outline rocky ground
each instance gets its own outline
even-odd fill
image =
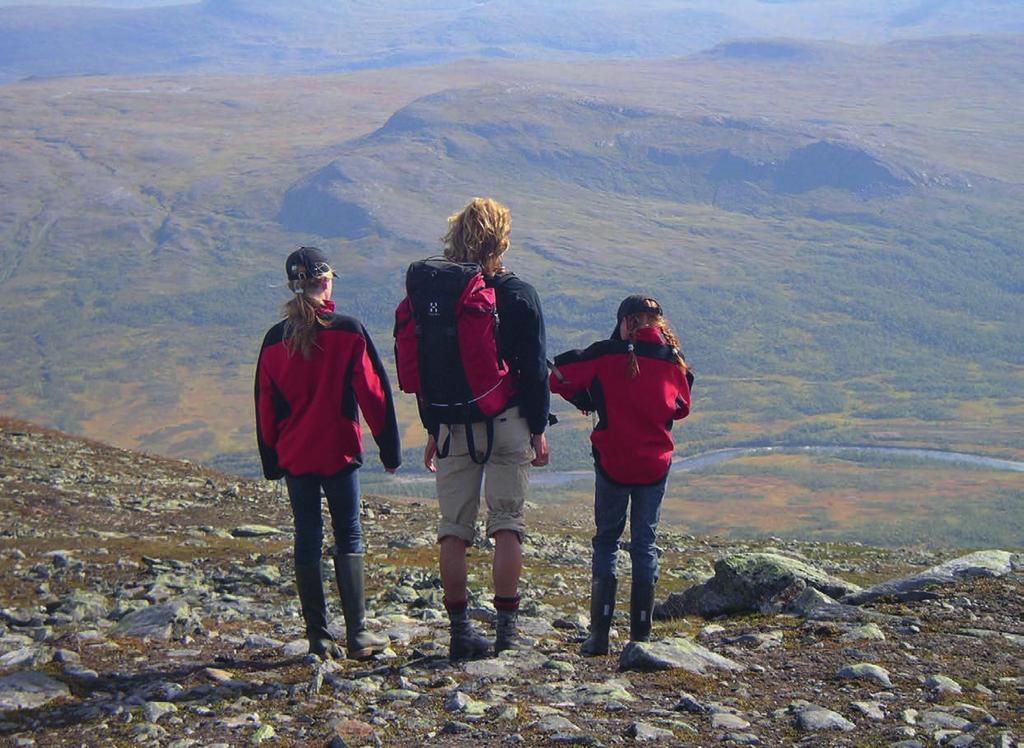
[[[698,538],[663,529],[661,601],[653,644],[627,644],[628,620],[620,613],[612,656],[589,659],[578,657],[576,642],[585,628],[589,580],[588,513],[584,507],[532,506],[524,579],[522,627],[531,646],[494,658],[452,667],[446,660],[446,626],[434,561],[434,508],[426,502],[366,497],[370,627],[391,637],[391,649],[370,663],[324,662],[306,655],[290,564],[290,513],[277,484],[244,481],[183,463],[126,452],[14,422],[0,420],[0,743],[7,745],[421,745],[604,745],[651,742],[667,745],[1022,746],[1024,730],[1024,563],[1015,553],[923,550],[769,540],[754,543]],[[490,628],[488,547],[472,549],[474,615]]]

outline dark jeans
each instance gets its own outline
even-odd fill
[[[667,476],[655,485],[616,485],[597,472],[595,476],[595,513],[596,533],[593,538],[592,574],[596,578],[615,576],[618,541],[624,530],[628,514],[631,532],[630,543],[630,553],[632,564],[632,580],[634,584],[654,584],[658,575],[658,564],[655,544],[657,527],[660,519],[661,505],[667,482]]]
[[[318,564],[321,558],[324,532],[321,497],[321,486],[326,496],[331,519],[335,543],[339,554],[354,554],[363,552],[363,534],[359,518],[360,504],[360,490],[357,470],[347,474],[326,478],[315,476],[285,476],[295,524],[294,556],[296,565],[309,564]]]

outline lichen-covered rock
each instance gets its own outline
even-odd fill
[[[901,600],[911,600],[920,597],[928,588],[951,584],[961,580],[982,577],[1002,577],[1017,569],[1024,568],[1020,560],[1020,555],[1000,550],[987,550],[969,554],[930,568],[923,572],[887,581],[866,589],[852,592],[843,597],[841,601],[848,604],[859,605],[884,597],[890,597]]]
[[[748,612],[776,612],[795,600],[809,587],[836,599],[860,590],[858,586],[833,576],[802,561],[781,554],[764,552],[738,554],[716,561],[715,575],[708,581],[672,595],[655,607],[655,618],[664,619],[696,614],[708,618],[720,615]]]

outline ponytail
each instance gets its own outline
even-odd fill
[[[635,352],[636,338],[637,331],[644,327],[652,326],[658,328],[667,345],[672,348],[675,356],[676,362],[684,374],[689,370],[682,353],[680,341],[669,325],[665,317],[659,314],[639,313],[630,315],[626,318],[628,335],[628,350],[627,372],[631,379],[636,377],[639,372],[639,362]]]
[[[321,303],[309,297],[304,291],[320,286],[323,281],[318,278],[303,278],[289,282],[289,287],[295,295],[282,306],[282,315],[285,319],[284,334],[284,344],[290,356],[299,351],[307,361],[311,358],[318,330],[328,324],[318,313]]]

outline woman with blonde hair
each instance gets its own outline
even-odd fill
[[[690,411],[690,387],[693,377],[682,355],[679,340],[669,325],[658,302],[649,296],[633,295],[621,301],[611,339],[594,343],[586,349],[566,352],[555,358],[550,380],[551,390],[586,412],[596,412],[599,420],[590,437],[595,466],[595,492],[590,634],[580,650],[586,656],[607,654],[617,586],[616,551],[628,517],[631,526],[630,549],[632,576],[630,612],[630,640],[647,641],[650,636],[657,570],[656,532],[674,448],[671,432],[672,422],[686,417]]]
[[[493,568],[494,605],[497,613],[495,653],[511,648],[521,641],[517,633],[517,617],[520,601],[518,586],[522,567],[521,544],[524,528],[524,509],[530,466],[546,465],[549,457],[545,434],[549,407],[544,320],[535,288],[504,268],[503,259],[509,247],[511,216],[507,207],[492,199],[474,198],[465,208],[448,219],[449,227],[444,239],[445,258],[456,263],[475,263],[480,267],[486,286],[494,289],[499,331],[498,356],[507,366],[512,385],[510,397],[491,420],[493,430],[489,456],[470,454],[475,445],[489,443],[485,423],[447,423],[421,401],[420,416],[428,434],[424,457],[426,469],[436,472],[440,514],[438,534],[440,570],[446,610],[451,622],[450,658],[454,660],[482,658],[492,652],[490,642],[469,622],[466,550],[474,541],[482,487],[488,508],[486,532],[495,542]]]
[[[359,408],[380,450],[380,460],[391,474],[401,465],[399,435],[390,385],[385,370],[366,329],[357,319],[336,313],[332,296],[335,271],[316,247],[303,247],[288,256],[285,267],[292,297],[283,307],[283,320],[267,331],[257,365],[255,390],[257,439],[265,478],[285,478],[295,525],[294,555],[296,582],[310,653],[333,658],[342,654],[328,630],[327,611],[321,571],[323,532],[321,490],[326,495],[335,541],[335,575],[345,619],[348,658],[364,659],[383,649],[387,642],[367,630],[365,624],[363,534],[359,518],[360,502],[358,471],[364,460]]]

